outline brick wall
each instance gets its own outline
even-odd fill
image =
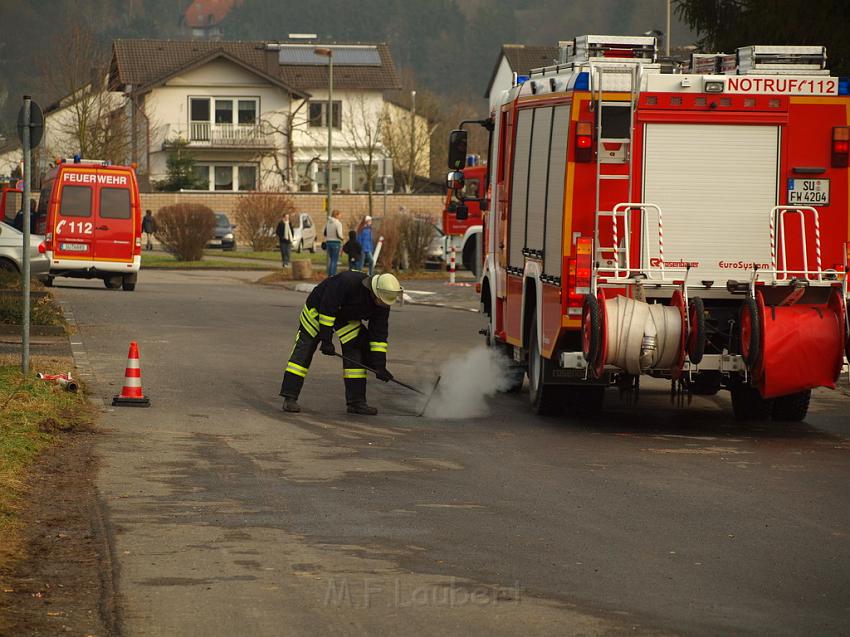
[[[228,214],[233,222],[233,214],[241,197],[257,196],[250,193],[194,193],[141,193],[142,210],[152,209],[154,215],[162,207],[179,203],[196,203],[210,207],[213,211]],[[387,213],[391,214],[401,209],[418,214],[427,214],[435,219],[440,216],[445,198],[440,195],[392,194],[387,196]],[[333,207],[341,212],[343,220],[352,220],[368,213],[368,194],[335,194],[333,198]],[[323,209],[324,196],[320,194],[304,193],[292,193],[296,211],[310,213],[318,228],[323,228],[325,213]],[[373,216],[378,217],[383,216],[383,195],[373,195]]]

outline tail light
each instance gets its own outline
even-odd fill
[[[591,122],[584,122],[580,121],[576,123],[575,136],[575,158],[577,162],[591,162],[593,155],[592,149],[593,141],[592,137],[593,131],[593,127]]]
[[[831,166],[837,168],[848,167],[848,159],[850,159],[850,127],[834,127],[832,137],[831,160]]]
[[[45,241],[43,241],[39,243],[38,248],[38,252],[41,254],[45,254],[47,250],[47,246]]]
[[[135,240],[134,255],[141,255],[141,253],[142,241],[140,236],[138,236]]]
[[[585,295],[590,293],[591,289],[593,238],[588,237],[579,237],[576,242],[575,257],[568,260],[568,267],[567,311],[568,315],[580,314]]]

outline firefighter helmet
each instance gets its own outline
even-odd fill
[[[372,276],[364,280],[364,283],[380,303],[389,306],[396,302],[399,298],[403,291],[398,280],[393,274],[387,273]]]

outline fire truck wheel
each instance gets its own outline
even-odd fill
[[[745,362],[751,370],[757,368],[761,361],[762,351],[762,332],[760,319],[757,305],[754,299],[748,297],[741,307],[739,322],[740,326],[740,346],[742,356]]]
[[[545,383],[544,367],[545,361],[540,352],[536,326],[536,316],[532,315],[530,323],[532,327],[530,336],[528,369],[530,402],[534,413],[540,415],[556,415],[560,413],[562,405],[561,399],[557,392],[558,386]]]
[[[703,357],[706,341],[706,336],[705,313],[703,300],[699,297],[695,297],[690,301],[688,310],[690,329],[687,342],[687,351],[690,362],[695,365],[700,363]]]
[[[123,282],[123,278],[119,275],[105,278],[104,283],[105,287],[109,289],[116,290],[121,288]]]
[[[773,400],[773,406],[772,415],[774,420],[789,422],[800,422],[806,417],[811,397],[811,390],[804,391],[780,397]]]
[[[752,387],[742,385],[730,389],[733,411],[736,420],[743,421],[765,421],[770,419],[773,409],[773,400],[764,399],[758,391],[758,390]]]
[[[54,277],[50,276],[45,276],[41,281],[45,287],[53,287],[54,279]]]

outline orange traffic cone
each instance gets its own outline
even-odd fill
[[[149,399],[143,395],[141,381],[141,373],[139,359],[139,351],[137,343],[134,340],[130,345],[123,387],[119,395],[114,396],[112,406],[127,406],[148,407],[150,403]]]

